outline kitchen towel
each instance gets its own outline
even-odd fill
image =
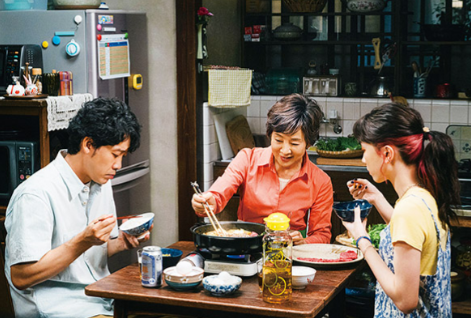
[[[246,69],[239,69],[237,70],[209,70],[209,88],[208,92],[209,100],[209,106],[221,108],[231,108],[245,106],[250,106],[252,70]]]
[[[94,95],[86,93],[87,94],[77,94],[66,96],[61,96],[53,97],[49,96],[46,100],[47,101],[48,123],[48,131],[60,130],[61,129],[67,129],[70,119],[74,117],[78,111],[83,105],[84,103],[92,100]]]

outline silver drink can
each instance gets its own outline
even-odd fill
[[[162,255],[161,248],[157,246],[148,246],[143,248],[141,264],[141,268],[142,276],[141,280],[142,286],[147,287],[160,287],[162,284]]]

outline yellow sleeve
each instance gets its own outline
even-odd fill
[[[407,197],[402,199],[395,207],[390,223],[391,237],[393,245],[400,241],[405,243],[420,251],[422,251],[426,236],[427,230],[427,223],[429,218],[426,217],[429,213],[425,204],[418,199],[412,196]]]

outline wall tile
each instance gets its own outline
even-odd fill
[[[270,108],[274,105],[275,102],[271,100],[261,100],[260,103],[260,117],[266,117]]]
[[[207,126],[203,126],[203,144],[210,144],[218,142],[217,135],[215,127],[215,125],[211,125]]]
[[[431,122],[431,116],[432,108],[431,104],[423,103],[414,103],[413,106],[421,115],[425,123],[425,121]]]
[[[207,182],[212,182],[214,177],[213,176],[213,162],[209,162],[211,163],[205,163],[203,167],[204,171],[204,181]]]
[[[452,105],[450,108],[450,123],[461,124],[467,124],[468,122],[468,106],[456,106]]]
[[[202,191],[205,192],[209,190],[213,182],[213,180],[209,181],[204,181],[203,183],[203,187]],[[205,221],[205,222],[209,222],[209,219]],[[207,219],[206,217],[205,219]]]
[[[448,124],[446,123],[432,123],[430,129],[433,130],[441,132],[446,133],[446,129],[448,126]]]
[[[362,100],[360,106],[360,117],[361,117],[369,113],[373,109],[378,106],[378,104],[373,102],[364,102],[362,98]]]
[[[360,118],[360,100],[358,99],[345,99],[343,105],[343,114],[342,118],[346,120],[356,120]]]
[[[252,97],[250,106],[248,107],[247,108],[247,116],[250,117],[260,117],[260,97],[258,96],[256,97]]]
[[[432,106],[432,122],[435,123],[449,123],[450,113],[450,107],[448,102],[448,104],[444,103],[433,103]]]
[[[356,121],[357,120],[343,120],[343,127],[342,125],[343,131],[343,135],[346,136],[347,136],[353,133],[353,127]]]
[[[266,117],[261,117],[260,120],[260,129],[258,133],[263,135],[266,134],[266,129],[267,117],[265,116]]]
[[[254,134],[259,134],[260,130],[260,117],[247,117],[247,119],[250,129],[253,135]]]

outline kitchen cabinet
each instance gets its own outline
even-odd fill
[[[428,40],[424,30],[436,13],[431,6],[431,0],[410,1],[406,0],[388,1],[385,9],[379,12],[359,13],[349,11],[342,0],[328,1],[324,11],[318,13],[308,12],[290,12],[283,4],[283,0],[268,1],[265,12],[250,12],[254,8],[246,6],[246,1],[241,1],[242,23],[243,27],[262,26],[259,41],[242,41],[243,67],[252,69],[265,79],[265,87],[260,94],[275,95],[292,93],[292,89],[282,85],[280,77],[292,78],[297,76],[300,81],[296,91],[303,92],[301,82],[311,64],[315,63],[317,74],[327,75],[329,69],[339,69],[341,97],[346,82],[357,82],[358,92],[357,96],[373,96],[374,86],[379,81],[378,75],[385,76],[394,95],[414,97],[414,72],[411,66],[414,60],[424,73],[436,57],[437,59],[426,79],[426,88],[425,97],[435,97],[438,84],[450,83],[449,93],[451,98],[455,97],[457,91],[471,90],[470,80],[466,76],[471,70],[471,62],[469,58],[471,51],[471,41],[464,41],[465,34],[450,38],[444,30],[438,31],[440,36]],[[280,23],[292,23],[303,29],[300,39],[282,40],[274,38],[273,32]],[[386,62],[380,73],[378,69],[374,69],[375,56],[372,38],[380,38],[380,59],[386,52],[386,47],[390,47],[390,60]],[[445,0],[443,22],[451,21],[456,14],[452,10],[452,0]],[[468,9],[463,1],[462,15]],[[273,84],[272,74],[276,79]],[[281,11],[276,7],[281,6]]]
[[[4,130],[7,123],[10,128],[23,128],[31,131],[39,139],[40,161],[40,166],[43,167],[47,165],[50,161],[50,137],[47,125],[47,103],[45,99],[33,99],[29,100],[15,99],[5,99],[0,101],[0,119],[2,122],[2,126]],[[5,214],[6,206],[0,206],[0,215]]]

